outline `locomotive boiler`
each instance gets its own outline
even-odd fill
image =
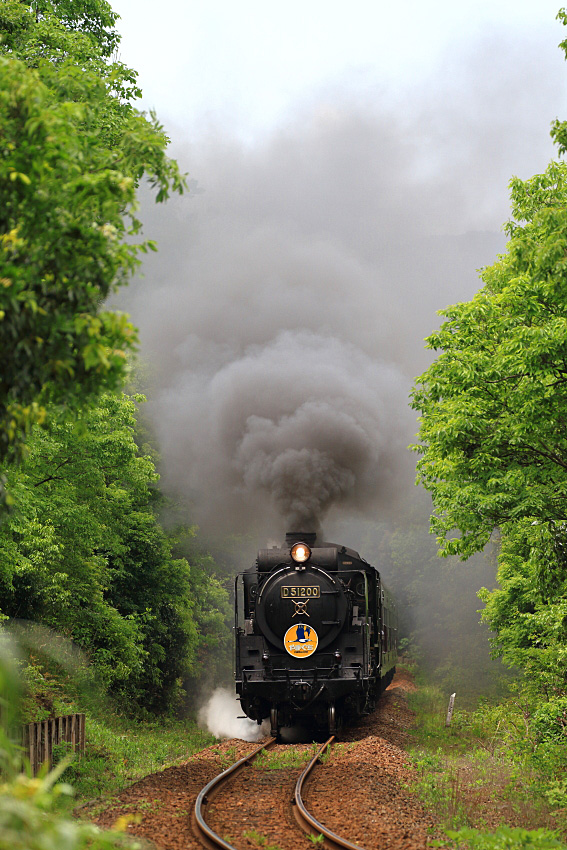
[[[245,714],[260,723],[269,716],[272,735],[278,736],[281,727],[307,722],[335,735],[341,723],[371,710],[396,670],[397,620],[395,602],[385,587],[377,569],[348,547],[318,541],[316,534],[288,533],[282,546],[258,551],[256,567],[237,575],[235,599],[236,690]]]

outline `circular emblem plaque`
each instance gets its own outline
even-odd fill
[[[312,626],[304,623],[297,623],[288,628],[284,636],[284,645],[287,652],[295,658],[306,658],[313,654],[317,648],[318,644],[318,637],[316,632]]]

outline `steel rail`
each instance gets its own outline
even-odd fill
[[[364,850],[360,846],[343,838],[319,822],[305,807],[302,797],[302,792],[313,769],[326,749],[330,747],[336,736],[331,736],[319,749],[301,774],[296,783],[293,804],[293,812],[296,820],[302,829],[309,834],[318,833],[323,836],[323,845],[330,850],[337,850],[337,848],[344,848],[344,850]]]
[[[192,814],[192,824],[195,835],[203,844],[212,850],[216,850],[220,847],[224,850],[237,850],[234,847],[214,832],[207,824],[204,817],[204,809],[214,798],[219,792],[226,781],[253,761],[263,750],[268,749],[276,743],[276,738],[270,738],[257,748],[211,780],[199,793]]]

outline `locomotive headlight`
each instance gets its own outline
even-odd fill
[[[306,544],[302,543],[296,543],[291,549],[291,556],[293,560],[297,563],[304,563],[310,558],[311,554],[311,549]]]

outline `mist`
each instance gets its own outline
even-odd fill
[[[440,60],[437,74],[403,91],[390,92],[377,82],[364,90],[354,76],[309,94],[271,133],[244,144],[226,124],[211,122],[193,139],[175,138],[173,153],[190,173],[191,193],[161,209],[142,203],[146,233],[159,242],[159,254],[145,261],[143,275],[121,300],[140,329],[143,357],[151,366],[148,412],[159,441],[163,487],[186,501],[191,517],[208,533],[244,531],[281,538],[287,528],[310,530],[350,517],[392,517],[413,483],[414,459],[407,449],[416,431],[415,415],[407,406],[412,381],[431,361],[422,339],[440,323],[436,312],[448,304],[471,297],[480,285],[477,268],[492,263],[505,244],[500,228],[508,216],[507,183],[513,173],[525,177],[544,169],[553,152],[547,130],[560,105],[559,50],[533,36],[518,44],[496,36],[456,48]]]
[[[256,742],[267,736],[270,730],[269,720],[265,721],[260,725],[246,717],[239,716],[240,708],[236,701],[233,691],[223,688],[217,688],[198,712],[198,721],[200,726],[208,731],[217,738],[224,739],[236,738],[250,742]]]

